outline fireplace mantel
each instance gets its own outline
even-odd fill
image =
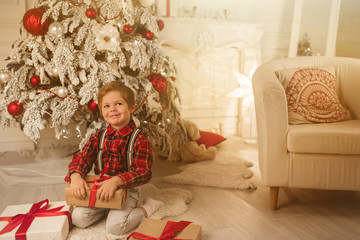
[[[246,24],[235,21],[227,20],[205,19],[181,18],[164,18],[165,27],[160,34],[160,45],[165,48],[176,49],[194,54],[202,54],[224,49],[229,48],[236,48],[241,51],[242,63],[248,63],[248,61],[260,63],[260,42],[263,34],[263,30],[261,26],[256,24]],[[246,75],[250,69],[246,69],[246,65],[240,65],[240,71]],[[253,64],[249,64],[251,68]]]
[[[227,97],[228,93],[239,87],[234,75],[234,71],[242,73],[246,76],[250,76],[251,72],[260,64],[261,60],[260,42],[263,32],[261,25],[239,23],[239,22],[227,20],[183,18],[164,18],[164,28],[160,34],[159,42],[166,53],[175,64],[177,68],[178,79],[176,83],[179,89],[182,102],[182,118],[194,121],[202,130],[208,130],[220,133],[226,136],[235,135],[242,135],[242,120],[241,99],[231,98]]]

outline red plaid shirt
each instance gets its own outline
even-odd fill
[[[153,161],[152,158],[152,152],[150,144],[143,132],[140,132],[137,137],[134,144],[134,156],[129,172],[127,172],[127,158],[126,154],[127,150],[127,144],[132,132],[136,127],[134,122],[130,121],[128,125],[119,130],[115,129],[109,125],[106,131],[106,135],[103,148],[102,162],[104,167],[109,163],[109,169],[106,174],[110,176],[119,176],[126,187],[134,187],[142,185],[150,181],[152,174],[151,169]],[[65,181],[70,182],[70,175],[75,172],[80,173],[83,178],[89,173],[94,163],[95,166],[94,171],[97,175],[101,173],[97,160],[97,155],[99,146],[100,130],[98,132],[92,135],[79,154],[74,154],[72,162],[69,165],[69,171],[65,178]]]

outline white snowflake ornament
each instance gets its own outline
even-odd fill
[[[99,51],[103,50],[107,50],[115,52],[120,51],[120,44],[121,40],[120,38],[120,34],[117,28],[111,24],[107,24],[103,25],[99,24],[95,24],[92,28],[92,31],[96,38],[95,39],[95,43]]]

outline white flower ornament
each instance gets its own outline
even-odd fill
[[[227,94],[228,97],[231,97],[242,98],[242,104],[243,110],[244,110],[248,109],[253,102],[253,92],[251,79],[257,67],[255,63],[249,72],[249,76],[248,77],[245,75],[239,72],[235,71],[233,71],[235,77],[240,86],[238,88]]]
[[[99,24],[96,24],[92,26],[92,31],[94,34],[96,38],[95,39],[95,43],[99,51],[103,50],[107,50],[115,52],[120,50],[120,43],[121,41],[119,32],[117,28],[111,24],[107,24],[103,25]]]

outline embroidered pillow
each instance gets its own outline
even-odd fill
[[[199,130],[201,135],[199,139],[195,141],[200,145],[200,144],[204,144],[206,148],[209,148],[210,146],[214,146],[226,140],[226,138],[218,134],[211,132],[210,132]]]
[[[277,71],[275,73],[285,89],[288,107],[289,124],[314,123],[328,123],[350,119],[351,119],[349,111],[342,105],[336,93],[336,86],[335,69],[332,65],[328,67],[317,67],[288,69]]]

